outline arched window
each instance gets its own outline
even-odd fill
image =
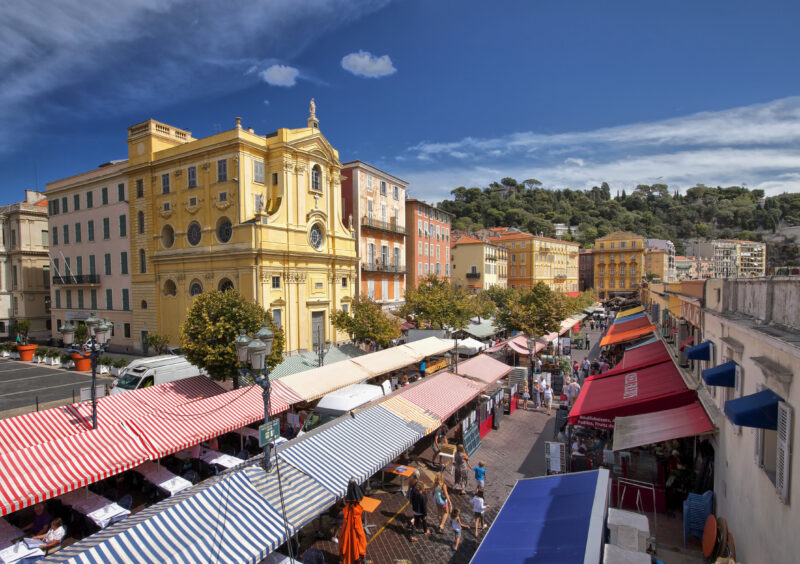
[[[146,265],[146,253],[144,249],[140,249],[139,254],[140,270],[139,268],[140,273],[145,273],[147,272]]]
[[[148,306],[147,301],[143,300],[142,299],[141,305],[141,309],[146,310]]]
[[[138,233],[140,234],[144,234],[145,230],[145,217],[144,212],[140,211],[138,213]]]
[[[314,165],[312,169],[311,182],[312,180],[312,189],[316,191],[322,191],[321,184],[321,169],[319,165]]]
[[[190,291],[190,296],[196,296],[202,293],[202,286],[200,282],[196,280],[195,280],[190,284],[189,293]]]
[[[177,293],[177,288],[175,282],[172,280],[167,280],[164,285],[164,295],[169,296],[175,296]]]
[[[218,286],[219,290],[224,292],[225,291],[234,289],[234,285],[230,279],[225,278],[220,281],[220,282]]]

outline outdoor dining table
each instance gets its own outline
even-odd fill
[[[381,503],[381,500],[374,498],[365,496],[361,498],[360,504],[363,510],[364,521],[363,526],[366,534],[370,534],[370,529],[377,527],[374,525],[368,524],[367,515],[374,512]]]
[[[153,461],[147,461],[135,468],[134,471],[140,474],[143,478],[171,496],[192,486],[192,482],[169,471],[169,470]]]
[[[0,550],[0,563],[5,564],[11,564],[23,559],[31,557],[43,557],[46,553],[37,547],[29,547],[23,540],[13,545]]]
[[[245,462],[243,459],[230,455],[224,454],[220,452],[203,448],[200,453],[199,459],[211,464],[215,464],[222,467],[226,468],[226,469],[235,467]]]
[[[101,530],[111,524],[130,514],[130,511],[122,507],[118,504],[92,492],[86,488],[82,488],[62,495],[60,499],[64,505],[70,506],[73,510],[86,516],[97,525]]]
[[[4,519],[0,517],[0,550],[1,550],[13,545],[13,542],[25,536],[24,531],[9,523]]]
[[[413,475],[415,469],[414,467],[398,465],[390,463],[385,466],[381,469],[382,481],[382,487],[385,488],[385,474],[388,473],[401,476],[401,492],[406,494],[406,480]]]

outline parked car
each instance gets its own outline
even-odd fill
[[[201,375],[206,375],[203,370],[190,363],[183,356],[164,355],[153,357],[136,359],[123,369],[118,378],[112,383],[110,394],[115,394]]]

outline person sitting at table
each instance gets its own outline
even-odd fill
[[[215,436],[208,441],[208,448],[212,450],[217,451],[219,450],[218,440]]]
[[[60,545],[66,534],[66,530],[61,519],[60,518],[56,518],[51,521],[49,529],[44,534],[34,535],[30,538],[37,539],[42,539],[43,543],[39,548],[46,552],[50,549]]]
[[[38,503],[34,505],[34,519],[31,525],[26,530],[32,535],[42,535],[46,533],[49,527],[51,521],[51,517],[42,503]]]

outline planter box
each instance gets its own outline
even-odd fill
[[[20,360],[29,362],[33,360],[34,351],[39,347],[36,345],[17,345],[17,354]]]
[[[74,367],[76,371],[80,371],[84,372],[87,371],[91,371],[91,358],[85,358],[79,354],[73,352],[72,359],[70,363]]]
[[[10,354],[10,358],[14,360],[19,360],[20,356],[19,353],[15,352],[11,352]]]
[[[109,374],[110,370],[108,366],[104,365],[98,365],[97,368],[97,373],[100,374]]]
[[[38,364],[43,362],[43,357],[39,355],[34,355],[34,362]]]
[[[118,377],[120,374],[122,370],[121,368],[115,367],[112,366],[110,369],[110,374],[113,376]]]
[[[45,360],[45,364],[47,365],[54,366],[60,366],[60,359],[58,358],[47,357]]]
[[[0,358],[8,358],[10,357],[10,353],[7,351],[3,351],[1,352],[0,353]]]

